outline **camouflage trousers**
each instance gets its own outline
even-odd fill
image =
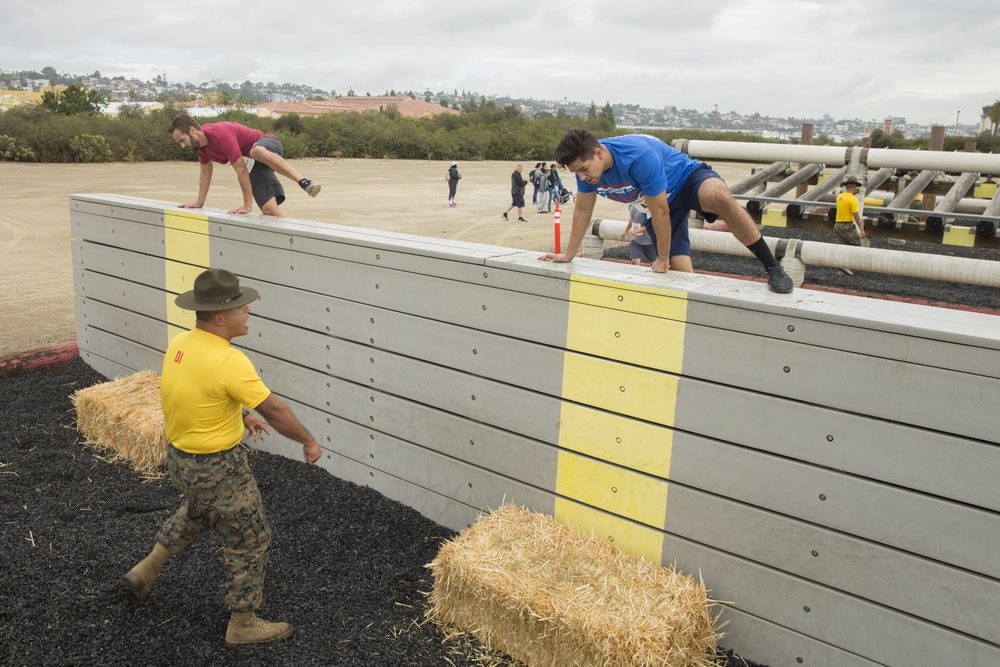
[[[185,499],[180,509],[163,524],[156,538],[172,554],[179,554],[211,528],[220,535],[224,544],[224,569],[226,580],[225,602],[231,612],[255,611],[262,605],[264,581],[271,535],[256,481],[248,465],[245,447],[239,445],[220,454],[190,456],[169,445],[166,463],[169,478]]]
[[[858,246],[862,246],[862,240],[857,225],[853,222],[836,222],[834,226],[834,232],[837,237],[839,242],[847,245]]]

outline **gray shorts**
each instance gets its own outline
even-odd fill
[[[658,254],[657,249],[645,233],[634,236],[629,243],[630,260],[639,259],[651,263],[656,261]]]
[[[257,160],[250,172],[250,181],[254,200],[261,209],[271,198],[275,198],[276,204],[281,205],[285,199],[284,191],[276,173],[268,166]],[[253,145],[263,147],[270,152],[283,157],[283,147],[278,137],[268,136],[263,136]]]

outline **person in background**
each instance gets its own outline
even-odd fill
[[[545,163],[539,162],[529,174],[529,178],[533,186],[533,194],[532,203],[537,206],[538,195],[541,189],[542,177],[542,167]]]
[[[857,197],[861,185],[859,181],[852,177],[848,177],[842,184],[844,191],[836,197],[836,214],[834,228],[834,232],[838,241],[843,244],[855,246],[862,246],[867,240],[864,228],[864,221],[860,213],[860,205]],[[846,268],[840,268],[840,273],[847,276],[853,276],[853,270]]]
[[[193,289],[175,298],[177,307],[196,312],[196,328],[176,336],[169,344],[164,357],[160,390],[168,447],[165,465],[170,479],[183,498],[183,504],[159,529],[151,552],[124,576],[125,585],[139,601],[146,601],[167,558],[181,553],[211,528],[222,537],[226,585],[225,602],[231,613],[224,641],[228,647],[282,640],[292,635],[293,629],[289,623],[264,621],[255,615],[263,600],[263,588],[271,534],[254,474],[248,465],[246,449],[241,442],[246,431],[256,440],[270,430],[250,409],[255,409],[281,434],[302,444],[305,462],[313,464],[322,456],[318,443],[287,406],[264,385],[246,354],[230,345],[231,339],[248,334],[249,305],[260,297],[255,289],[241,286],[238,278],[228,270],[209,268],[195,278]]]
[[[200,208],[204,206],[213,177],[213,163],[228,164],[235,170],[243,197],[243,205],[228,211],[231,215],[249,213],[255,200],[263,215],[285,217],[279,206],[285,199],[283,187],[275,172],[294,180],[309,196],[316,197],[322,186],[304,177],[283,158],[283,146],[276,136],[230,121],[200,125],[185,113],[176,116],[168,129],[168,133],[183,148],[197,151],[200,167],[199,190],[196,201],[179,205],[183,208]]]
[[[525,190],[527,183],[522,176],[523,166],[518,164],[511,175],[511,194],[512,202],[510,207],[500,215],[504,221],[508,221],[508,214],[510,210],[516,207],[518,212],[518,223],[524,223],[529,222],[523,218],[522,212],[525,204],[524,198]]]
[[[541,168],[540,190],[537,202],[537,212],[541,214],[544,213],[551,212],[551,203],[547,203],[549,199],[549,181],[548,183],[549,172],[548,168],[543,164]]]
[[[455,199],[457,190],[458,182],[462,177],[458,170],[458,162],[452,162],[446,176],[446,179],[448,183],[449,191],[448,206],[452,208],[456,207]]]
[[[638,265],[644,260],[651,265],[657,258],[657,250],[646,230],[646,226],[650,224],[648,209],[641,200],[628,204],[629,216],[628,224],[620,239],[629,241],[629,253],[631,264]]]

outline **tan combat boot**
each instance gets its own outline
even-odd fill
[[[161,543],[157,542],[148,556],[141,561],[124,576],[124,580],[127,587],[139,601],[146,601],[150,595],[153,585],[163,566],[171,554]]]
[[[231,648],[247,644],[264,643],[289,638],[294,630],[290,624],[283,622],[274,623],[265,621],[257,617],[254,612],[243,612],[239,613],[233,612],[226,631],[225,645]]]

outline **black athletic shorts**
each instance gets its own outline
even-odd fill
[[[285,199],[284,191],[276,173],[268,166],[256,160],[250,172],[250,181],[254,199],[260,208],[273,197],[278,205],[282,204]],[[283,147],[279,139],[273,136],[262,136],[253,146],[263,146],[268,151],[283,157]]]

